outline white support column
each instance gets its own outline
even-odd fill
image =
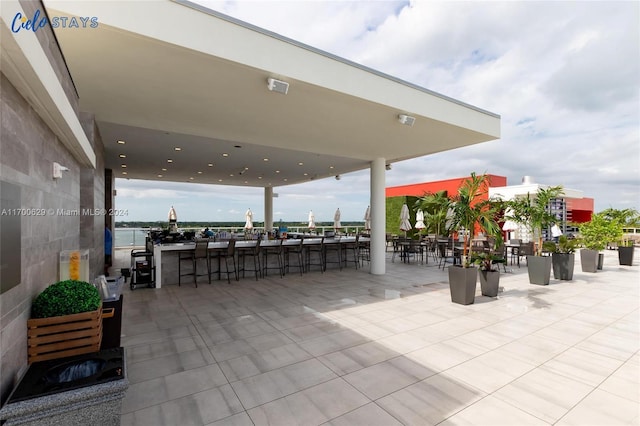
[[[386,271],[385,259],[386,253],[386,234],[385,230],[386,224],[385,184],[386,160],[383,158],[378,158],[371,162],[370,172],[371,222],[371,245],[370,250],[371,262],[370,273],[376,275],[384,275]]]
[[[266,232],[271,231],[273,228],[273,187],[264,187],[264,224]]]

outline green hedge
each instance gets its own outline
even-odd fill
[[[83,281],[71,280],[66,280],[55,283],[49,286],[38,295],[34,301],[32,307],[32,318],[46,318],[64,315],[93,311],[99,308],[101,303],[101,298],[97,289],[91,284]]]

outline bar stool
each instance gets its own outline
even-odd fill
[[[196,288],[197,286],[197,276],[203,276],[203,274],[197,274],[197,269],[198,261],[202,260],[206,261],[209,280],[211,284],[211,275],[210,260],[208,256],[208,247],[209,239],[197,239],[195,245],[195,250],[181,251],[178,254],[178,259],[179,263],[178,268],[179,282],[179,286],[181,286],[181,277],[183,276],[192,275],[194,282]],[[184,274],[181,271],[181,266],[184,261],[190,261],[192,264],[193,272]]]
[[[235,276],[235,280],[238,281],[238,274],[235,261],[235,248],[236,240],[232,239],[228,241],[227,249],[222,249],[216,250],[212,253],[209,253],[209,265],[212,258],[218,259],[218,270],[212,272],[217,272],[219,277],[221,276],[221,265],[220,261],[224,258],[225,264],[225,271],[228,283],[230,284],[230,275],[229,264],[228,260],[231,259],[233,267],[233,271]]]
[[[303,243],[303,238],[299,238],[299,243],[283,245],[284,255],[284,261],[285,273],[288,273],[290,268],[291,260],[290,258],[292,254],[297,256],[297,265],[301,276],[304,271]]]
[[[358,252],[359,258],[363,266],[365,261],[370,263],[370,241],[367,237],[363,240],[359,240],[358,245]]]
[[[319,266],[321,273],[323,273],[325,265],[324,262],[324,237],[314,238],[305,239],[306,243],[304,245],[305,249],[306,263],[306,268],[309,272],[311,266]],[[317,256],[318,263],[312,263],[312,259],[314,255]]]
[[[342,263],[343,265],[342,256],[342,248],[341,244],[340,237],[337,237],[332,239],[325,239],[324,246],[324,269],[326,270],[327,264],[332,263],[336,263],[339,265],[339,269],[342,270]],[[336,260],[329,260],[329,253],[334,251]]]
[[[272,245],[271,244],[262,246],[261,250],[263,253],[263,257],[264,261],[263,266],[263,276],[268,276],[268,269],[278,269],[281,279],[284,275],[283,266],[282,252],[283,253],[282,247],[283,239],[278,239],[276,243]],[[277,267],[273,266],[269,266],[269,258],[270,254],[271,256],[275,255],[277,259],[278,265]]]
[[[261,241],[262,240],[258,239],[255,246],[247,247],[235,247],[238,255],[238,276],[242,272],[243,279],[245,276],[245,272],[247,271],[255,273],[256,282],[258,279],[258,275],[262,274],[260,258],[261,250]],[[246,269],[245,259],[248,257],[251,257],[253,262],[253,269]]]
[[[359,265],[359,256],[358,252],[359,244],[359,235],[356,236],[354,241],[346,241],[343,243],[341,245],[343,249],[344,256],[343,260],[346,268],[348,266],[349,260],[349,253],[351,253],[352,257],[351,261],[353,261],[356,269],[358,269]]]

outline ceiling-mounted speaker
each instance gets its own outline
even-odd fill
[[[268,89],[271,91],[283,94],[287,94],[289,86],[289,83],[279,80],[277,80],[273,78],[268,78]]]
[[[410,116],[403,114],[399,114],[398,117],[399,122],[405,125],[412,126],[414,126],[413,125],[415,121],[415,117]]]

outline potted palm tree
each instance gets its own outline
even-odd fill
[[[501,207],[499,202],[485,198],[488,193],[489,176],[485,174],[479,176],[472,172],[470,178],[465,180],[459,189],[451,204],[451,226],[452,230],[463,233],[463,244],[461,260],[461,265],[455,265],[448,268],[449,280],[452,302],[466,305],[474,303],[477,277],[477,268],[471,264],[469,253],[470,243],[475,236],[478,228],[488,235],[500,235],[500,227],[495,219]]]
[[[481,286],[481,291],[482,295],[490,297],[497,297],[499,288],[499,281],[500,273],[498,268],[493,266],[499,263],[504,263],[505,261],[504,257],[488,252],[482,252],[480,253],[475,253],[472,257],[472,262],[479,267],[478,273]]]
[[[600,251],[604,250],[610,242],[621,240],[622,234],[622,227],[617,219],[611,219],[601,212],[592,215],[591,221],[579,224],[580,238],[584,248],[580,250],[581,266],[583,272],[596,272],[599,268]]]
[[[451,200],[448,198],[446,189],[433,193],[426,193],[415,202],[415,208],[423,210],[425,217],[426,232],[435,234],[437,236],[448,235],[449,216],[450,212]]]
[[[516,222],[523,224],[531,234],[532,238],[537,241],[534,252],[536,254],[527,256],[527,264],[530,284],[549,285],[552,261],[550,256],[542,256],[543,250],[543,230],[549,228],[557,219],[550,211],[549,206],[550,202],[563,194],[563,190],[562,186],[553,186],[555,187],[540,188],[536,194],[532,197],[528,192],[524,198],[517,198],[508,202],[512,217],[509,218]]]
[[[552,253],[552,263],[553,275],[555,279],[564,280],[572,280],[575,261],[575,249],[578,243],[578,240],[568,238],[564,235],[561,235],[557,244],[551,241],[546,241],[543,245],[544,250]]]
[[[621,227],[635,228],[640,227],[640,215],[637,210],[628,208],[626,209],[618,209],[608,208],[601,212],[608,220],[617,220]],[[619,264],[631,266],[633,262],[634,247],[633,240],[624,237],[624,231],[621,229],[621,239],[617,242],[618,250]]]

